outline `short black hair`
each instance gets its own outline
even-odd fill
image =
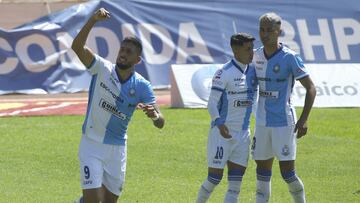
[[[142,46],[141,42],[138,38],[131,36],[127,36],[129,37],[125,37],[122,42],[128,42],[133,44],[138,49],[139,53],[140,56],[142,52]]]
[[[251,35],[247,33],[236,33],[238,34],[233,34],[231,37],[230,43],[231,47],[236,46],[243,46],[243,44],[247,42],[251,42],[255,40],[255,38]]]

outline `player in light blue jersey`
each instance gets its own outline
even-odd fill
[[[121,42],[121,46],[116,61],[116,65],[95,54],[85,45],[88,35],[95,23],[110,18],[110,13],[102,7],[93,14],[75,38],[72,44],[72,48],[91,74],[92,78],[89,90],[89,98],[85,121],[83,125],[81,142],[79,148],[80,171],[81,183],[83,191],[83,196],[78,202],[93,203],[103,202],[110,203],[115,203],[120,195],[125,178],[127,151],[126,149],[128,124],[137,106],[141,108],[147,116],[153,120],[153,125],[161,129],[164,125],[164,119],[160,111],[155,102],[155,97],[152,89],[150,83],[140,75],[134,71],[134,66],[141,61],[142,46],[139,40],[134,37],[127,37]]]
[[[270,179],[271,179],[273,161],[275,156],[279,161],[281,175],[288,185],[289,190],[293,198],[296,203],[305,202],[305,197],[304,186],[302,182],[295,172],[296,144],[296,139],[304,136],[307,132],[307,120],[309,115],[315,98],[316,92],[314,85],[299,55],[282,44],[277,40],[281,33],[281,19],[276,13],[266,13],[260,17],[259,33],[263,46],[255,51],[253,62],[254,62],[259,85],[259,97],[256,116],[256,124],[252,147],[252,154],[257,166],[257,182],[256,203],[268,202],[270,197],[271,187]],[[296,122],[296,114],[291,102],[291,95],[295,80],[299,80],[306,90],[305,103],[300,118]]]
[[[248,34],[244,33],[239,33],[232,36],[230,42],[234,57],[215,73],[212,81],[212,85],[208,103],[208,108],[211,118],[211,127],[209,131],[207,148],[208,166],[208,174],[207,178],[202,184],[198,192],[197,203],[202,203],[207,201],[215,187],[218,185],[222,178],[225,165],[228,167],[228,188],[224,198],[224,202],[229,203],[235,203],[238,201],[242,179],[246,169],[248,161],[250,140],[250,116],[257,86],[255,71],[254,67],[251,63],[253,56],[253,42],[255,38]]]

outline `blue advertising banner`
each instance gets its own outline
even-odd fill
[[[280,40],[289,47],[300,53],[305,63],[328,64],[330,69],[333,63],[354,64],[360,65],[360,3],[356,0],[339,1],[313,0],[236,0],[170,1],[140,0],[125,0],[121,1],[89,1],[41,18],[12,30],[0,30],[0,94],[13,93],[45,93],[76,92],[88,89],[90,78],[84,67],[70,48],[73,39],[87,20],[98,8],[105,7],[111,14],[111,19],[97,23],[91,32],[88,39],[87,45],[95,52],[111,61],[115,61],[121,41],[125,36],[134,35],[141,39],[144,47],[142,64],[137,65],[136,70],[152,82],[155,88],[165,88],[170,86],[170,70],[171,64],[199,64],[224,63],[232,56],[229,44],[229,39],[232,34],[238,32],[248,32],[258,38],[258,19],[263,13],[272,11],[278,13],[283,19],[282,27],[283,33]],[[261,46],[260,41],[256,40],[255,47]]]

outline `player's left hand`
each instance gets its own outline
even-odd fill
[[[143,112],[148,116],[146,117],[153,118],[154,118],[158,117],[158,113],[153,105],[150,105],[140,104],[137,106],[143,110]]]
[[[296,124],[295,127],[294,132],[296,133],[297,131],[297,138],[300,138],[306,135],[308,127],[307,126],[307,122],[305,121],[301,121],[303,120],[299,119]]]

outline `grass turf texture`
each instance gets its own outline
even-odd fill
[[[186,203],[195,201],[198,189],[207,175],[206,148],[209,117],[206,109],[173,109],[163,108],[162,111],[166,118],[166,127],[160,131],[152,127],[151,120],[146,118],[141,111],[136,111],[130,124],[128,144],[128,161],[125,188],[119,202],[142,202],[146,203],[173,202]],[[35,202],[71,202],[80,196],[81,192],[79,180],[77,153],[84,116],[53,116],[51,117],[16,117],[0,118],[0,202]],[[313,109],[309,123],[309,129],[308,136],[298,140],[297,167],[297,173],[304,181],[308,202],[360,202],[360,108],[336,109]],[[286,186],[280,175],[276,161],[273,168],[271,203],[292,202]],[[255,163],[250,159],[248,169],[244,177],[241,192],[240,202],[255,202],[254,196],[255,190]],[[226,170],[223,179],[210,198],[210,202],[221,202],[226,189]]]

